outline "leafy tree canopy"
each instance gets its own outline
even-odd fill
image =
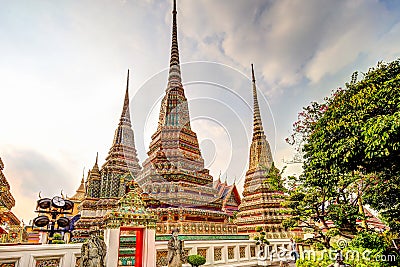
[[[293,190],[286,205],[292,209],[293,218],[286,221],[288,227],[296,225],[295,220],[303,221],[303,225],[309,222],[311,230],[318,231],[316,227],[325,229],[321,235],[326,237],[327,230],[332,231],[338,231],[340,235],[354,234],[356,230],[355,220],[366,219],[361,208],[363,204],[369,204],[372,208],[376,209],[394,231],[400,231],[400,84],[400,60],[389,63],[380,63],[374,68],[369,69],[361,81],[357,81],[357,73],[353,74],[351,82],[346,84],[346,89],[340,88],[334,92],[321,103],[314,102],[303,110],[299,115],[299,119],[294,125],[294,132],[287,141],[292,144],[297,144],[304,155],[304,172],[302,176],[292,181]],[[333,221],[333,227],[327,224],[328,220]]]

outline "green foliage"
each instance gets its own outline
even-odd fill
[[[255,229],[256,232],[261,232],[263,228],[260,226],[256,226]]]
[[[189,255],[187,259],[188,263],[192,265],[193,267],[197,267],[202,265],[206,263],[206,259],[202,256],[198,255]]]
[[[363,200],[374,208],[382,212],[383,217],[390,223],[392,228],[398,229],[400,223],[394,218],[399,217],[400,204],[400,165],[396,163],[400,158],[400,60],[387,64],[381,63],[375,68],[371,68],[365,75],[364,79],[358,82],[353,79],[352,83],[346,85],[346,89],[339,89],[331,97],[327,98],[325,103],[318,106],[325,111],[319,114],[317,119],[310,129],[303,149],[305,153],[304,173],[307,179],[312,180],[316,177],[322,178],[328,183],[337,183],[344,190],[355,184],[360,185],[363,196]]]
[[[264,232],[262,227],[261,226],[257,226],[256,225],[255,230],[257,233],[257,235],[252,239],[256,240],[256,244],[259,245],[268,245],[271,243],[267,240],[266,236],[266,233]]]
[[[362,232],[361,232],[352,239],[349,245],[353,248],[364,248],[369,249],[384,250],[388,248],[387,244],[384,239],[383,235],[379,235],[378,233],[372,232],[364,231]]]
[[[352,247],[347,247],[343,252],[344,258],[344,262],[350,265],[350,266],[359,267],[382,267],[389,266],[389,264],[381,259],[382,259],[382,252],[384,251],[377,249],[371,249],[360,247],[356,248]]]
[[[323,244],[319,242],[314,242],[313,244],[313,248],[318,251],[320,251],[324,249],[325,248]]]
[[[293,189],[284,205],[293,217],[285,220],[283,224],[286,228],[300,227],[310,229],[315,235],[315,241],[322,242],[326,247],[330,247],[330,239],[337,234],[352,239],[361,230],[356,220],[367,221],[361,205],[368,204],[379,212],[382,219],[388,223],[392,231],[400,232],[400,171],[400,94],[400,60],[388,63],[380,63],[365,74],[362,80],[357,81],[357,75],[353,74],[351,82],[347,84],[345,89],[340,88],[321,103],[313,102],[300,113],[297,121],[293,126],[293,134],[286,141],[297,146],[304,156],[303,175],[299,177],[291,177],[289,183]]]
[[[62,240],[62,235],[59,233],[55,233],[53,236],[53,240]]]
[[[283,222],[283,226],[289,229],[300,228],[314,234],[314,238],[307,242],[320,242],[327,248],[331,248],[330,239],[337,235],[341,235],[345,237],[350,237],[357,233],[356,220],[361,217],[356,205],[351,205],[347,204],[346,199],[350,197],[350,192],[343,193],[337,192],[336,184],[332,184],[328,186],[323,183],[319,185],[310,186],[309,183],[297,186],[294,190],[290,191],[287,200],[283,202],[283,206],[287,208],[291,217],[286,218]],[[334,221],[333,225],[330,221]]]
[[[52,238],[52,239],[51,243],[54,244],[63,244],[66,242],[62,239],[62,235],[59,233],[55,233]]]
[[[282,173],[284,172],[285,168],[282,169],[282,171],[279,171],[275,166],[273,162],[272,165],[267,174],[266,177],[265,183],[269,185],[271,189],[271,190],[284,192],[288,190],[284,187],[283,182]]]

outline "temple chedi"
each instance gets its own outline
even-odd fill
[[[236,233],[236,226],[228,224],[230,214],[237,209],[240,202],[239,195],[234,193],[236,187],[214,182],[209,170],[205,168],[196,133],[191,129],[190,118],[187,99],[186,99],[182,82],[179,56],[177,30],[177,17],[176,2],[174,1],[172,16],[172,40],[168,81],[164,96],[161,103],[157,131],[152,135],[147,158],[143,164],[143,169],[137,178],[137,182],[150,198],[158,200],[149,206],[158,214],[157,233],[170,233],[171,229],[176,227],[180,228],[181,233],[199,234],[214,233]]]
[[[80,218],[74,226],[73,236],[73,240],[78,241],[88,238],[90,231],[102,229],[103,217],[106,213],[118,207],[118,200],[126,193],[129,182],[133,181],[141,169],[137,155],[134,140],[134,134],[131,123],[129,107],[129,70],[128,70],[126,90],[122,112],[118,126],[115,133],[112,145],[106,158],[106,161],[100,169],[98,165],[98,155],[92,169],[88,171],[87,179],[84,186],[85,190],[83,199],[81,199],[80,188],[78,190],[79,196],[75,197],[80,203],[78,207]]]
[[[249,167],[246,173],[244,185],[243,196],[235,222],[237,223],[239,233],[254,233],[256,227],[261,227],[267,234],[267,238],[287,237],[287,233],[282,233],[283,229],[281,223],[285,216],[279,212],[283,210],[280,204],[283,198],[283,193],[275,185],[281,183],[279,172],[274,165],[270,146],[266,138],[263,127],[261,117],[257,96],[257,91],[253,65],[252,66],[252,83],[254,107],[253,114],[253,132],[252,141],[250,149],[249,162]],[[273,180],[277,183],[272,183]]]
[[[4,166],[2,159],[0,157],[0,243],[15,243],[19,242],[26,241],[27,237],[23,227],[20,226],[21,222],[20,221],[11,210],[15,205],[15,200],[10,191],[10,185],[5,176],[3,172]]]
[[[78,208],[84,199],[85,199],[86,193],[85,185],[84,174],[81,180],[81,184],[80,185],[73,196],[71,197],[67,197],[67,199],[72,201],[74,204],[73,210],[72,212],[72,216],[74,216],[78,214]]]

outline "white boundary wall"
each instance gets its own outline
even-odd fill
[[[76,262],[79,257],[80,259],[81,251],[81,244],[54,244],[50,245],[49,244],[45,245],[26,245],[0,246],[0,264],[5,263],[15,263],[15,267],[35,267],[37,262],[41,260],[59,259],[60,263],[59,267],[72,267],[76,266]]]
[[[239,267],[245,266],[252,267],[257,266],[257,257],[258,247],[255,248],[255,256],[253,257],[251,256],[250,249],[251,246],[255,246],[255,241],[249,240],[213,240],[209,241],[184,241],[184,249],[189,249],[188,255],[199,254],[199,250],[206,251],[206,263],[201,266],[235,267]],[[167,247],[168,241],[156,241],[156,248],[158,256],[162,251],[165,256],[165,251],[169,249]],[[215,248],[221,252],[220,260],[215,260],[215,254],[214,256]],[[229,258],[228,255],[228,248],[233,249],[233,257]],[[245,255],[240,255],[240,248],[244,246]],[[167,266],[160,264],[160,260],[158,258],[158,266]],[[184,267],[191,267],[187,263]],[[165,263],[165,259],[163,262]]]
[[[198,250],[206,250],[206,262],[205,267],[246,267],[265,266],[270,265],[270,253],[272,250],[279,251],[281,247],[290,248],[290,243],[289,239],[281,239],[277,240],[270,240],[271,243],[265,258],[260,260],[258,256],[259,252],[259,246],[256,246],[255,257],[251,256],[250,248],[255,245],[255,241],[251,240],[222,240],[200,241],[184,241],[184,248],[189,250],[189,255],[198,254]],[[75,267],[77,261],[81,255],[81,244],[55,244],[51,245],[48,244],[44,245],[26,245],[0,246],[0,264],[5,263],[15,263],[15,267],[35,267],[37,262],[41,260],[59,259],[59,267]],[[156,241],[155,246],[156,254],[167,251],[167,241]],[[221,252],[220,260],[214,260],[219,257],[214,256],[215,248]],[[228,247],[231,252],[234,250],[234,257],[228,258]],[[108,247],[107,256],[113,254]],[[280,259],[273,257],[273,261],[277,261]],[[184,267],[190,267],[187,263]],[[144,266],[147,267],[157,267],[155,266]],[[109,267],[117,267],[115,266],[106,266]]]

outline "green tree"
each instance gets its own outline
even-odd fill
[[[293,133],[287,141],[298,146],[304,157],[304,172],[302,176],[291,181],[294,189],[286,203],[294,217],[285,221],[286,227],[293,227],[301,224],[307,226],[317,232],[321,232],[320,237],[327,243],[329,236],[333,233],[351,237],[357,231],[356,220],[360,219],[364,221],[363,227],[367,228],[363,205],[368,204],[380,213],[381,217],[387,222],[393,231],[400,231],[400,156],[400,60],[389,63],[378,63],[377,67],[369,69],[361,81],[357,81],[357,73],[353,74],[351,82],[346,84],[346,89],[339,88],[321,104],[314,102],[299,114],[299,119],[294,125]],[[329,219],[333,221],[333,227],[328,224]]]

